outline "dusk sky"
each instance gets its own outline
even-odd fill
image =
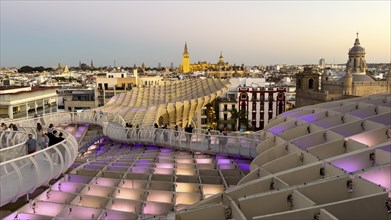
[[[368,63],[390,62],[391,58],[390,44],[391,8],[390,1],[276,1],[188,1],[184,2],[172,1],[54,1],[1,1],[1,52],[0,67],[29,65],[55,66],[59,63],[70,66],[78,66],[79,60],[88,64],[92,58],[96,66],[112,65],[115,59],[117,66],[140,66],[143,61],[148,66],[157,66],[159,62],[168,67],[172,61],[176,67],[180,64],[185,40],[187,41],[191,62],[204,61],[216,63],[221,50],[227,62],[232,64],[261,65],[286,64],[316,64],[320,58],[325,58],[327,63],[346,63],[348,50],[353,44],[358,31],[362,47],[366,48],[366,59]]]

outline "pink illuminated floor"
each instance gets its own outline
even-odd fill
[[[181,151],[153,146],[144,146],[138,145],[134,146],[112,143],[107,140],[102,140],[101,145],[90,149],[92,158],[79,158],[75,163],[75,169],[60,181],[52,186],[48,194],[44,193],[36,198],[38,206],[35,214],[28,205],[17,212],[23,215],[32,215],[31,219],[39,219],[52,218],[63,219],[67,218],[88,219],[100,216],[118,216],[118,218],[133,219],[143,216],[158,215],[165,215],[171,211],[180,210],[201,200],[222,192],[229,187],[224,185],[224,175],[218,170],[236,170],[236,179],[240,179],[249,172],[250,159],[234,158],[222,155],[192,154],[191,152]],[[84,130],[84,128],[72,128],[67,129],[76,133]],[[69,215],[69,208],[73,209]]]

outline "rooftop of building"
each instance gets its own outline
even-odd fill
[[[6,95],[4,94],[10,95],[26,93],[49,90],[53,89],[57,89],[60,87],[54,86],[4,86],[0,87],[0,94]]]
[[[355,82],[370,82],[375,81],[372,77],[366,74],[351,74],[352,78],[352,81]],[[337,82],[344,82],[346,77],[348,76],[346,74],[344,75],[337,80]]]

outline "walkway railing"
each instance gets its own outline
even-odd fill
[[[76,123],[88,123],[102,125],[109,122],[114,122],[122,126],[125,126],[125,122],[121,116],[115,114],[109,113],[105,113],[101,114],[96,112],[90,111],[83,112],[68,112],[47,114],[34,118],[28,118],[30,119],[23,118],[10,120],[6,121],[1,121],[7,124],[12,123],[16,124],[19,127],[35,127],[38,122],[42,124],[47,126],[51,123],[55,125],[63,124]]]
[[[221,154],[251,158],[257,156],[256,148],[261,141],[238,136],[226,136],[213,134],[209,136],[202,132],[190,133],[166,129],[156,129],[151,127],[139,128],[125,128],[125,121],[118,115],[107,113],[101,114],[88,111],[87,112],[67,113],[56,113],[30,119],[19,119],[6,122],[17,124],[19,128],[23,128],[25,133],[35,133],[34,128],[39,121],[45,127],[52,123],[55,125],[77,123],[82,123],[97,124],[102,126],[104,134],[113,140],[124,143],[139,143],[173,147],[178,149],[215,154]],[[67,170],[73,164],[78,152],[78,144],[76,139],[67,131],[60,131],[64,133],[65,140],[55,145],[32,154],[7,157],[4,161],[0,163],[0,174],[1,178],[0,189],[0,206],[17,199],[21,196],[32,192],[38,187],[42,185],[48,184],[51,179],[56,178]],[[18,146],[26,139],[24,137],[20,143],[14,141],[16,152],[23,152],[23,144]]]
[[[0,148],[1,150],[18,144],[26,141],[28,137],[28,134],[33,134],[35,133],[30,133],[23,130],[24,131],[4,131],[0,132]]]
[[[30,125],[40,122],[46,125],[49,123],[57,124],[72,123],[85,123],[101,125],[103,129],[103,134],[116,141],[124,143],[135,143],[152,144],[171,147],[186,150],[217,154],[224,154],[252,158],[257,157],[256,148],[260,142],[259,138],[252,139],[245,136],[227,136],[215,134],[210,135],[210,139],[203,131],[195,130],[196,132],[191,134],[181,131],[177,131],[169,129],[156,129],[152,127],[130,128],[125,128],[125,122],[121,116],[109,113],[100,114],[100,112],[86,111],[84,112],[61,113],[46,115],[36,118],[22,121],[17,123],[24,126],[26,124]]]
[[[34,135],[35,133],[33,132],[17,131],[13,131],[11,132],[7,132],[6,143],[4,144],[3,142],[2,147],[0,150],[0,163],[4,162],[8,160],[16,158],[20,156],[25,155],[26,151],[26,148],[25,143],[28,139],[28,135],[30,134]]]
[[[241,137],[218,135],[207,135],[203,133],[189,133],[167,129],[153,128],[149,127],[145,128],[125,128],[112,123],[107,124],[107,136],[116,141],[124,143],[133,143],[152,144],[171,147],[196,152],[202,152],[216,154],[225,154],[234,156],[238,156],[250,158],[253,158],[258,155],[256,148],[261,141]]]
[[[18,199],[19,197],[28,193],[32,193],[35,189],[43,185],[47,185],[51,179],[56,178],[66,171],[72,164],[77,156],[78,150],[77,140],[69,132],[62,130],[65,140],[52,146],[31,154],[26,155],[26,147],[22,142],[16,145],[5,149],[9,152],[10,148],[21,154],[13,157],[7,157],[6,160],[0,163],[0,207],[10,202]]]

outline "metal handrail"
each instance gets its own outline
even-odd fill
[[[24,194],[33,192],[36,188],[42,185],[48,184],[51,179],[56,178],[66,171],[72,164],[77,156],[78,150],[77,140],[73,136],[73,135],[66,131],[60,131],[64,133],[65,139],[59,143],[31,154],[20,156],[0,163],[0,172],[2,181],[0,181],[1,194],[0,201],[0,206],[7,204],[9,202],[14,201]],[[15,183],[17,183],[17,187],[15,187]],[[57,162],[57,157],[60,162]]]
[[[34,135],[34,133],[30,133],[25,131],[5,131],[0,133],[0,152],[4,150],[4,149],[8,149],[27,140],[28,134],[30,134]],[[22,136],[20,135],[24,135],[26,137],[24,140]],[[3,144],[5,138],[5,142],[3,146]],[[13,140],[10,140],[11,139]]]
[[[225,154],[250,158],[253,158],[258,155],[256,148],[261,141],[252,139],[235,136],[213,135],[190,133],[168,129],[146,127],[134,128],[125,128],[108,123],[107,136],[116,141],[124,143],[133,143],[154,144],[164,146],[169,146],[175,148],[193,151],[199,151],[216,154]]]

